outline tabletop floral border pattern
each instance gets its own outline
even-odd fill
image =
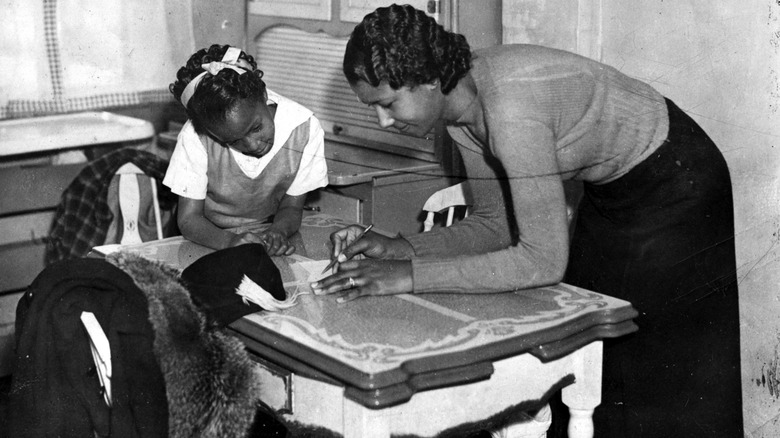
[[[516,335],[522,328],[532,324],[538,325],[541,330],[567,319],[572,319],[590,312],[610,308],[609,297],[566,285],[557,285],[540,289],[540,293],[556,293],[554,299],[561,308],[542,311],[517,318],[504,318],[492,320],[480,320],[472,322],[459,329],[455,334],[449,335],[437,341],[427,340],[411,348],[405,348],[386,344],[372,343],[350,344],[339,334],[330,334],[323,328],[316,327],[307,321],[281,313],[257,315],[256,322],[295,340],[319,352],[329,351],[332,355],[337,355],[344,361],[364,371],[377,372],[397,366],[403,362],[432,354],[444,354],[501,341]]]

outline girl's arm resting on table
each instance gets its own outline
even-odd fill
[[[295,247],[289,242],[289,238],[299,230],[301,224],[303,207],[306,199],[306,194],[297,196],[284,195],[275,214],[273,223],[269,229],[259,234],[267,241],[266,250],[271,255],[292,255],[295,251]]]
[[[203,215],[205,200],[199,199],[193,199],[179,196],[177,219],[180,231],[185,238],[199,244],[218,250],[234,246],[245,243],[263,243],[260,237],[251,233],[246,233],[238,235],[218,227],[209,220]]]

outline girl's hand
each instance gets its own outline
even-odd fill
[[[247,232],[235,235],[229,242],[229,247],[250,243],[259,243],[263,245],[270,256],[289,255],[293,254],[296,248],[287,239],[283,234],[277,231],[270,230],[260,233]]]
[[[318,295],[336,294],[336,300],[340,303],[346,302],[362,296],[377,295],[388,295],[408,293],[413,292],[412,265],[410,260],[351,260],[338,265],[338,272],[326,278],[311,284],[314,293]],[[369,236],[367,235],[356,244],[359,244]]]
[[[236,234],[232,237],[228,243],[228,247],[233,247],[238,246],[244,244],[252,243],[256,243],[265,244],[262,238],[258,235],[254,233],[249,232],[245,232],[240,234]]]
[[[364,227],[356,225],[352,225],[331,234],[330,239],[333,245],[332,257],[337,257],[339,262],[342,263],[353,258],[355,256],[361,254],[369,258],[380,259],[407,259],[413,256],[413,250],[410,244],[404,239],[400,237],[396,238],[392,238],[370,231],[362,238],[356,242],[357,237],[363,232]]]
[[[279,256],[283,255],[288,256],[294,253],[296,249],[294,245],[290,242],[284,234],[275,230],[269,229],[259,234],[265,247],[267,253],[272,256]]]

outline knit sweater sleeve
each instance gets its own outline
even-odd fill
[[[437,227],[428,232],[403,236],[414,248],[415,256],[419,258],[439,258],[446,255],[473,255],[498,250],[506,247],[512,243],[510,227],[504,201],[501,195],[501,186],[495,178],[485,179],[472,179],[468,181],[474,201],[469,210],[469,216],[448,227]]]
[[[489,132],[490,153],[500,162],[504,170],[509,191],[508,199],[503,202],[496,200],[495,185],[487,181],[472,185],[477,208],[467,219],[447,229],[407,237],[417,256],[412,259],[414,293],[439,292],[460,292],[465,293],[500,292],[540,286],[559,282],[564,274],[568,257],[568,224],[563,184],[558,170],[553,133],[544,122],[520,117],[508,106],[496,103],[486,115]],[[514,223],[508,223],[505,205],[510,205]],[[509,239],[510,231],[515,228],[516,239]],[[467,152],[472,148],[460,148]]]

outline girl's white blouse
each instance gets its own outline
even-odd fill
[[[275,128],[274,145],[269,153],[260,158],[250,157],[230,148],[230,152],[242,171],[250,178],[256,178],[281,149],[295,128],[309,120],[310,131],[308,143],[305,147],[298,171],[295,178],[286,193],[291,196],[298,196],[328,185],[327,168],[324,152],[324,132],[319,121],[312,112],[301,105],[268,89],[268,104],[277,104],[277,109],[274,118]],[[192,123],[188,119],[180,132],[163,183],[177,195],[193,199],[205,199],[208,185],[207,172],[208,165],[206,148],[195,131]]]

